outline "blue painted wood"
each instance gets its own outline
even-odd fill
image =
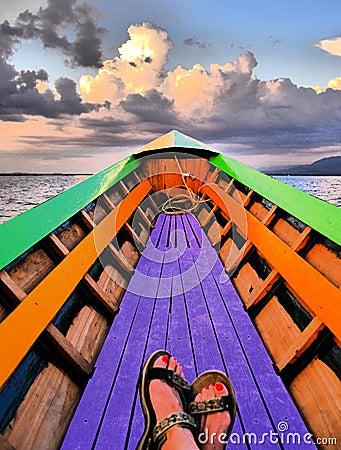
[[[235,388],[238,400],[239,411],[245,431],[248,433],[255,433],[259,436],[273,429],[271,419],[268,414],[267,407],[264,403],[262,397],[244,354],[241,344],[236,335],[234,327],[225,309],[223,301],[215,283],[211,272],[207,274],[202,257],[201,265],[197,267],[199,277],[205,277],[202,282],[205,289],[204,294],[207,307],[207,311],[215,331],[218,342],[217,344],[222,356],[224,364],[224,369],[229,375]],[[263,448],[280,448],[280,446],[269,443]],[[257,446],[251,446],[251,448],[257,448]]]
[[[130,282],[122,301],[119,314],[115,319],[96,364],[95,374],[89,382],[80,402],[62,446],[62,450],[72,450],[92,448],[93,444],[96,440],[103,418],[106,413],[107,404],[113,389],[116,378],[120,369],[120,363],[127,344],[133,331],[133,326],[136,321],[139,306],[141,302],[141,290],[150,288],[150,284],[146,282],[151,268],[151,260],[142,255],[138,263],[134,274]],[[161,216],[156,220],[156,225],[153,231],[156,240],[162,229],[163,218]]]
[[[138,294],[127,292],[121,305],[120,312],[113,324],[97,361],[94,375],[89,381],[73,419],[61,449],[66,450],[83,450],[91,447],[96,438],[97,432],[104,414],[109,396],[113,387],[113,383],[117,374],[122,354],[132,331],[132,326],[141,298]],[[138,265],[140,269],[145,265],[150,265],[149,261],[141,257]]]
[[[173,279],[171,305],[169,320],[169,324],[167,342],[167,350],[178,358],[182,363],[185,377],[192,382],[198,374],[195,365],[194,353],[191,340],[189,323],[187,319],[187,308],[184,297],[182,284],[182,280],[180,272],[180,267],[178,258],[177,257],[173,269]],[[179,216],[174,216],[176,229],[183,229],[183,224]],[[174,250],[177,252],[178,248]]]
[[[169,313],[172,287],[171,287],[173,267],[176,263],[176,261],[172,261],[170,262],[164,262],[162,266],[161,272],[159,289],[156,296],[156,300],[147,344],[145,352],[145,359],[156,350],[166,348],[167,334]],[[128,449],[134,450],[135,449],[143,430],[144,424],[144,420],[139,399],[135,400],[135,408],[132,408],[131,424],[132,422],[128,444]],[[164,248],[165,256],[168,249]]]
[[[193,232],[199,242],[201,247],[211,247],[211,245],[204,230],[201,227],[198,221],[195,216],[191,213],[190,213],[183,216],[184,224],[185,225],[187,230],[188,228],[186,224],[186,221],[188,221]]]
[[[179,261],[180,269],[183,279],[185,302],[188,312],[188,319],[195,358],[195,362],[198,374],[208,370],[213,369],[225,371],[224,364],[220,352],[213,325],[208,312],[203,294],[202,288],[195,263],[203,249],[195,245],[194,238],[190,243],[191,246],[185,255],[179,257]],[[234,428],[234,432],[239,436],[243,435],[242,423],[238,414]],[[184,220],[183,225],[186,233],[189,226],[188,221]],[[240,443],[240,448],[247,448],[246,444]],[[207,245],[203,240],[202,245]]]
[[[64,443],[63,450],[88,449],[134,449],[143,431],[144,422],[137,390],[139,372],[146,358],[154,351],[165,347],[183,363],[186,378],[191,381],[204,370],[215,369],[227,371],[235,386],[239,408],[232,436],[233,443],[240,449],[255,449],[260,447],[253,442],[256,435],[260,439],[263,433],[275,433],[278,422],[288,422],[290,432],[299,432],[302,437],[307,431],[283,384],[272,368],[271,361],[238,296],[223,270],[222,264],[194,216],[189,214],[180,216],[168,216],[160,215],[123,299],[120,312],[110,332],[97,363],[97,367],[93,379],[89,382]],[[289,449],[290,445],[276,443],[266,438],[261,448],[268,449],[284,448]],[[252,433],[249,444],[242,443],[244,432]],[[300,448],[306,448],[302,442]]]
[[[136,393],[140,371],[143,361],[144,350],[149,336],[150,325],[156,300],[157,288],[157,284],[147,282],[145,285],[146,292],[141,297],[138,310],[133,323],[132,331],[128,340],[121,359],[119,372],[116,380],[110,395],[104,417],[95,442],[96,449],[101,450],[112,448],[123,449],[130,426],[130,414]],[[152,264],[149,273],[149,279],[157,279],[160,275],[161,265],[158,263]]]

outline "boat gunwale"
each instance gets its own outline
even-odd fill
[[[312,228],[313,229],[337,244],[341,246],[341,230],[339,226],[340,220],[340,208],[327,202],[308,194],[307,193],[285,183],[248,166],[226,155],[221,154],[210,157],[209,161],[216,167],[251,189],[255,192]]]
[[[0,225],[0,238],[2,249],[0,256],[0,270],[2,269],[19,257],[47,235],[55,230],[72,216],[76,214],[94,200],[136,169],[140,165],[132,155],[117,162],[100,172],[90,177],[48,200]]]

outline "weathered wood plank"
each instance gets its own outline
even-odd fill
[[[334,448],[338,448],[341,437],[340,423],[341,409],[341,401],[340,380],[332,370],[316,356],[301,373],[294,379],[289,388],[301,410],[303,415],[309,422],[311,427],[314,432],[315,437],[320,437],[336,438],[336,445],[323,445],[319,446],[320,449],[327,450]]]
[[[302,335],[300,330],[278,299],[275,294],[265,305],[257,315],[254,320],[255,323],[261,335],[265,345],[276,365],[286,352],[295,345],[295,341]]]
[[[92,372],[92,366],[84,358],[64,336],[54,325],[49,324],[46,330],[44,331],[39,339],[39,344],[42,345],[49,355],[51,360],[55,362],[60,367],[70,375],[72,379],[79,384],[83,384],[87,382]]]
[[[20,304],[0,325],[0,340],[6,341],[10,345],[0,347],[0,357],[3,362],[0,369],[0,387],[4,384],[41,333],[46,327],[73,291],[77,284],[100,254],[130,217],[136,207],[151,189],[150,183],[146,180],[134,189],[129,197],[121,202],[119,206],[110,214],[76,247],[65,258]],[[28,322],[26,317],[35,317],[34,322]],[[22,327],[22,333],[17,334],[16,329]]]
[[[3,450],[16,450],[5,438],[1,433],[0,435],[0,448]]]
[[[62,259],[69,254],[69,250],[68,249],[62,242],[54,233],[50,233],[45,239],[46,243],[59,258]]]
[[[176,261],[172,261],[163,263],[160,276],[160,283],[155,304],[147,345],[145,351],[145,359],[156,350],[166,348],[169,311],[170,307],[172,274],[174,265],[176,264]],[[140,403],[138,396],[138,392],[136,391],[134,402],[135,408],[132,408],[132,413],[130,418],[131,426],[130,430],[128,430],[127,443],[127,449],[132,450],[136,449],[137,444],[144,428],[144,420]],[[164,252],[166,258],[167,248]]]
[[[116,248],[113,244],[109,244],[108,249],[112,258],[114,262],[118,267],[122,274],[124,278],[130,278],[130,277],[134,270],[132,266],[128,264],[125,258],[124,259],[122,253],[118,250]]]
[[[81,384],[87,381],[92,371],[92,367],[55,326],[51,322],[39,338],[38,342],[40,350],[43,350],[45,354],[47,353],[49,359],[55,361],[59,367],[60,367],[70,375],[72,379]],[[3,269],[0,273],[0,282],[2,287],[5,291],[10,301],[13,308],[17,307],[27,296],[25,292],[20,288]]]
[[[9,271],[9,274],[20,288],[22,288],[26,293],[30,293],[41,281],[45,279],[48,274],[55,268],[55,264],[42,248],[39,248],[30,254],[22,261]]]
[[[86,234],[85,232],[78,224],[69,222],[61,231],[57,231],[57,237],[66,248],[70,251],[78,244],[83,240]]]
[[[60,446],[61,437],[65,432],[70,419],[74,411],[75,406],[81,394],[80,388],[62,371],[50,363],[39,375],[30,389],[29,393],[19,407],[15,417],[5,431],[4,434],[9,443],[19,450],[23,449],[28,450],[54,450]]]
[[[120,362],[120,369],[111,391],[101,426],[96,439],[95,444],[97,448],[109,448],[112,443],[112,437],[115,436],[115,444],[116,448],[124,448],[129,430],[131,409],[135,402],[140,370],[143,362],[146,346],[149,338],[151,323],[153,317],[155,305],[158,300],[157,295],[159,283],[149,283],[148,279],[160,280],[161,264],[152,262],[148,274],[148,278],[144,284],[140,303],[132,325],[131,333]]]
[[[228,206],[235,208],[240,216],[237,220],[247,219],[248,238],[257,248],[260,254],[264,255],[267,261],[281,274],[288,284],[305,302],[309,307],[328,327],[336,337],[340,339],[341,335],[341,311],[338,307],[341,298],[341,294],[340,290],[315,269],[277,236],[264,226],[250,213],[242,208],[237,202],[227,195],[217,186],[213,187],[210,185],[203,187],[204,191],[208,193],[211,198],[218,203],[222,209],[227,210]]]
[[[105,316],[108,320],[112,320],[115,314],[116,314],[118,310],[117,306],[116,309],[112,304],[109,297],[103,290],[93,279],[89,274],[85,274],[82,280],[82,284],[93,300],[91,300],[92,306]]]

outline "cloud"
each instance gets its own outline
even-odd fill
[[[337,36],[329,39],[326,39],[318,41],[315,45],[316,47],[329,53],[336,56],[341,56],[341,36]]]
[[[341,83],[339,77],[328,82],[328,89],[298,87],[288,77],[269,80],[258,79],[254,72],[258,62],[254,54],[249,51],[242,52],[234,61],[228,61],[224,64],[211,64],[208,69],[197,63],[191,67],[178,66],[167,71],[166,66],[173,43],[166,31],[149,22],[129,26],[128,32],[129,38],[118,49],[118,56],[104,62],[95,75],[83,75],[80,80],[80,95],[76,89],[76,82],[62,77],[55,82],[55,91],[47,87],[47,74],[44,70],[19,72],[4,60],[0,60],[0,118],[17,122],[24,131],[23,121],[38,115],[49,118],[45,131],[54,127],[55,133],[31,135],[23,139],[23,145],[46,146],[47,136],[52,136],[48,141],[48,145],[54,148],[84,148],[126,146],[142,144],[173,128],[207,142],[218,142],[249,155],[253,153],[279,155],[283,153],[303,154],[305,148],[314,149],[335,147],[339,148],[341,115]],[[57,24],[65,18],[61,15],[51,19]],[[65,114],[72,115],[66,125]],[[75,2],[69,4],[72,13]]]
[[[105,61],[95,77],[88,75],[82,76],[80,80],[80,87],[83,98],[89,101],[96,102],[101,102],[105,99],[113,104],[117,104],[129,94],[135,94],[144,92],[160,85],[165,76],[164,66],[168,61],[168,52],[174,46],[166,31],[148,22],[140,24],[132,25],[128,28],[129,40],[118,49],[119,57]]]
[[[201,42],[197,40],[193,37],[191,37],[184,40],[183,43],[188,46],[195,46],[202,49],[205,49],[210,45],[206,42]]]
[[[44,90],[40,91],[37,87],[40,82],[45,84],[48,79],[48,75],[46,71],[42,69],[35,71],[23,71],[18,72],[15,67],[7,63],[4,59],[0,58],[0,120],[5,121],[21,121],[25,120],[25,116],[41,116],[50,118],[59,117],[65,114],[76,115],[89,112],[94,109],[98,109],[102,105],[83,102],[76,90],[76,82],[67,78],[60,78],[55,81],[55,92],[48,88]]]
[[[139,121],[147,122],[152,122],[155,124],[167,124],[167,127],[177,126],[178,123],[176,113],[173,107],[173,102],[165,97],[156,90],[154,89],[149,89],[144,95],[138,94],[129,94],[125,100],[121,102],[119,106],[125,111],[133,115]]]
[[[121,143],[122,136],[130,136],[136,144],[136,136],[152,132],[156,135],[174,128],[208,142],[240,143],[255,152],[255,147],[264,148],[267,152],[289,150],[293,144],[297,151],[306,145],[312,148],[321,146],[324,132],[325,143],[332,144],[339,133],[334,132],[341,119],[341,92],[331,89],[319,95],[313,89],[296,86],[288,77],[271,80],[259,80],[254,71],[258,63],[253,53],[248,50],[224,65],[212,64],[207,70],[198,63],[191,68],[179,66],[165,73],[164,67],[171,44],[166,32],[150,24],[133,25],[129,30],[130,39],[119,49],[120,56],[112,60],[106,61],[95,77],[87,76],[83,77],[82,97],[90,101],[111,101],[111,117],[120,119],[119,127],[116,121],[109,132],[110,118],[106,116],[105,127],[101,126],[101,113],[92,112],[88,121],[84,116],[79,122],[88,129],[93,127],[92,139],[98,132],[99,141],[114,145],[116,137]],[[147,55],[151,57],[151,63],[143,61]],[[151,66],[153,72],[147,72]]]
[[[327,89],[340,90],[341,90],[341,77],[335,77],[327,82],[327,86],[325,87],[318,85],[310,86],[319,94],[320,94],[327,91]]]
[[[80,3],[75,0],[48,0],[46,8],[40,8],[38,12],[34,13],[27,9],[18,15],[13,26],[7,20],[0,24],[0,56],[7,58],[13,53],[15,45],[22,40],[27,39],[31,39],[40,40],[45,48],[50,48],[59,50],[67,57],[67,61],[73,66],[94,67],[100,67],[102,62],[101,40],[100,36],[105,30],[97,25],[98,13],[89,3]],[[75,35],[74,39],[70,40],[65,34],[61,34],[65,29],[69,29],[71,33]]]

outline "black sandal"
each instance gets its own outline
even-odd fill
[[[197,427],[195,421],[192,416],[185,412],[177,412],[170,415],[157,424],[154,410],[150,399],[149,386],[150,382],[154,379],[159,379],[167,383],[168,385],[177,389],[179,393],[185,410],[187,405],[186,400],[191,390],[190,384],[179,375],[172,370],[165,368],[153,367],[156,360],[160,357],[165,355],[170,358],[172,356],[166,351],[162,350],[158,350],[151,355],[146,362],[142,370],[139,387],[141,403],[145,420],[145,428],[136,450],[159,450],[167,439],[166,434],[168,430],[174,426],[178,426],[190,429],[194,433]]]
[[[232,430],[235,420],[237,404],[235,392],[232,383],[225,373],[219,371],[211,370],[201,374],[201,375],[196,378],[191,387],[191,393],[189,397],[189,402],[186,411],[197,419],[197,423],[200,424],[200,419],[203,414],[208,414],[225,411],[229,411],[231,422],[226,433],[225,439],[227,440]],[[218,382],[222,383],[227,388],[229,395],[222,396],[207,400],[195,402],[194,400],[197,394],[201,392],[203,388],[212,384],[218,383]]]

